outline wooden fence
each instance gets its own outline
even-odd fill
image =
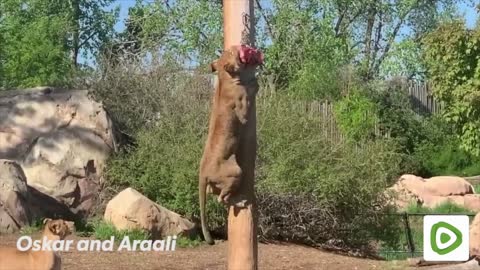
[[[287,105],[292,107],[293,109],[302,111],[320,118],[319,132],[323,134],[325,138],[334,143],[340,143],[346,139],[346,137],[340,129],[335,118],[334,107],[333,103],[326,101],[317,101],[309,102],[293,101]],[[435,100],[432,94],[430,85],[427,83],[415,83],[411,82],[406,84],[405,91],[407,91],[410,98],[412,109],[416,112],[423,115],[428,114],[437,114],[441,112],[441,103]],[[375,122],[371,133],[376,137],[390,137],[388,130],[382,130],[377,118],[375,118]],[[260,91],[260,100],[263,104],[268,103],[275,94],[275,90],[268,90],[269,86]],[[370,116],[365,115],[365,119]]]
[[[414,82],[409,82],[408,85],[407,90],[411,100],[412,106],[415,112],[422,114],[436,114],[440,113],[442,108],[441,103],[435,100],[432,94],[432,88],[430,84],[425,82],[426,83],[420,82],[422,83]]]

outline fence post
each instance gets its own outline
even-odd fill
[[[414,257],[415,247],[412,237],[412,235],[409,223],[409,216],[407,212],[404,212],[403,215],[404,222],[405,228],[405,232],[408,248],[409,246],[409,251],[411,252],[411,256]]]

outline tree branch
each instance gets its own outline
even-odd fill
[[[376,74],[379,70],[380,66],[383,62],[387,56],[397,36],[400,29],[404,22],[406,17],[413,9],[413,6],[411,9],[402,16],[400,20],[394,28],[392,34],[388,40],[386,44],[382,54],[378,60],[373,67],[374,67],[372,71]]]
[[[348,10],[344,9],[343,12],[341,12],[339,17],[337,21],[334,29],[336,37],[337,36],[339,36],[339,31],[342,23],[347,11]]]
[[[169,2],[169,0],[166,0],[164,1],[165,5],[170,12],[173,12],[173,10],[170,5]],[[203,38],[204,40],[208,40],[208,37],[203,33],[201,29],[197,28],[198,31]],[[174,16],[175,19],[174,20],[175,23],[180,24],[179,20]]]
[[[336,32],[336,37],[339,37],[357,18],[361,15],[363,10],[358,10],[353,16],[352,18],[348,19],[348,20],[338,32]]]
[[[381,11],[377,14],[379,15],[379,19],[377,27],[374,41],[374,45],[373,54],[371,60],[372,60],[372,64],[376,62],[377,58],[377,55],[380,50],[380,41],[382,37],[381,35],[383,26],[383,21],[382,23],[383,16],[383,12]],[[369,67],[369,69],[373,69],[373,65],[372,67]]]
[[[272,39],[274,38],[273,29],[270,22],[267,17],[264,10],[261,5],[260,2],[260,0],[256,0],[257,7],[259,8],[260,13],[265,21],[267,26],[267,30],[272,38]]]
[[[417,0],[405,13],[400,16],[400,20],[399,21],[395,26],[391,36],[389,38],[386,44],[382,54],[378,60],[373,67],[372,73],[377,74],[379,71],[380,66],[386,58],[387,57],[390,50],[402,26],[405,22],[405,20],[410,13],[418,6],[419,0]]]

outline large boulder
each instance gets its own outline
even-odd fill
[[[453,176],[439,176],[426,179],[410,174],[406,174],[401,176],[397,182],[387,190],[397,195],[394,198],[394,204],[403,209],[407,206],[412,203],[426,207],[432,208],[448,202],[461,206],[474,211],[480,211],[480,195],[476,194],[472,185],[464,178]]]
[[[107,204],[104,216],[105,221],[112,223],[117,230],[140,229],[149,232],[154,239],[161,239],[167,236],[171,236],[181,234],[186,235],[190,235],[196,232],[195,224],[189,221],[178,214],[158,205],[137,191],[131,188],[127,188],[118,194],[111,200]]]
[[[101,104],[90,98],[87,90],[80,90],[70,91],[59,89],[54,89],[46,87],[27,91],[7,91],[0,93],[0,158],[7,158],[17,161],[23,168],[29,186],[40,193],[50,197],[64,205],[72,212],[82,217],[91,213],[99,187],[99,177],[111,152],[116,148],[115,139],[111,120]],[[49,198],[36,198],[41,202]],[[48,204],[43,207],[47,208],[52,204]]]
[[[435,196],[447,196],[458,195],[473,194],[474,190],[473,186],[467,181],[463,178],[455,176],[438,176],[425,179],[425,190],[429,193]]]
[[[480,212],[480,194],[468,194],[462,197],[464,197],[464,207],[468,209],[470,209],[476,212]]]
[[[10,233],[18,231],[22,226],[29,225],[31,218],[28,203],[29,198],[25,175],[21,167],[16,162],[2,159],[0,162],[0,233]]]
[[[422,205],[423,201],[421,197],[424,192],[424,180],[420,177],[408,174],[406,174],[401,176],[397,182],[391,187],[387,189],[387,196],[392,199],[390,201],[399,207],[404,208],[413,203]]]
[[[404,190],[418,197],[422,197],[427,191],[425,189],[425,181],[423,178],[413,175],[409,174],[405,174],[400,177],[397,183],[397,184],[400,188],[398,189]]]
[[[470,243],[469,248],[470,252],[470,256],[475,256],[480,259],[480,211],[475,217],[471,224],[470,225],[470,230],[469,239]]]

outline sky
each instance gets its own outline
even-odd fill
[[[120,33],[125,27],[125,23],[124,25],[125,20],[128,16],[128,12],[129,8],[135,6],[135,0],[115,0],[111,7],[120,6],[120,10],[119,19],[115,26],[115,30]],[[464,15],[466,19],[466,23],[468,28],[473,28],[477,20],[478,15],[474,8],[475,4],[463,4],[465,3],[459,5],[459,12]],[[90,60],[80,57],[79,62],[84,63],[91,65],[92,63]]]

